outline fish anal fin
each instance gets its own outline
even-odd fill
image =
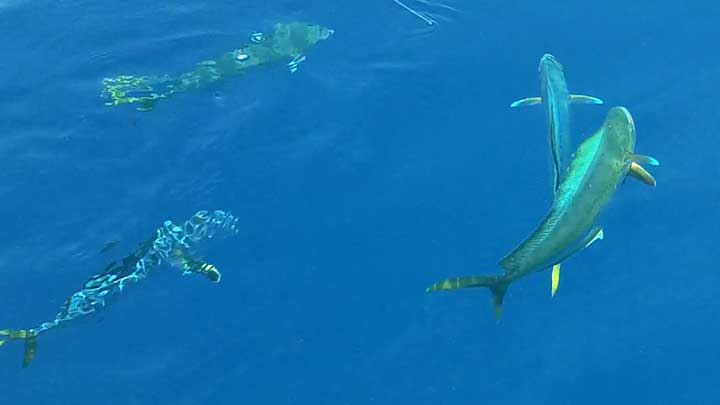
[[[569,97],[569,102],[572,104],[589,104],[600,105],[604,102],[600,99],[592,96],[571,94]]]
[[[513,108],[515,107],[528,106],[542,104],[542,98],[540,97],[528,97],[530,98],[526,98],[515,101],[509,106]]]
[[[552,266],[551,283],[551,297],[555,295],[559,287],[561,263],[566,259],[576,253],[590,246],[595,242],[604,238],[604,230],[600,227],[595,227],[577,244],[575,248],[571,250],[564,255]]]
[[[643,183],[652,187],[656,186],[656,181],[652,175],[645,169],[639,164],[635,162],[631,162],[627,174],[632,177],[642,182]]]
[[[593,244],[595,242],[599,240],[603,240],[604,238],[604,230],[601,228],[594,228],[592,233],[590,234],[591,236],[587,242],[584,247],[586,248]]]
[[[643,155],[637,154],[633,154],[629,156],[629,160],[636,163],[641,164],[653,166],[659,166],[660,164],[658,160],[650,156]]]
[[[560,276],[561,263],[560,263],[553,265],[552,269],[551,282],[551,297],[555,295],[559,286]]]

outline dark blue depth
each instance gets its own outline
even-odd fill
[[[720,80],[720,55],[713,44],[719,33],[720,4],[705,1],[686,5],[668,1],[528,2],[448,0],[444,3],[404,1],[438,21],[432,27],[390,0],[359,2],[254,2],[36,1],[0,0],[0,159],[0,211],[4,230],[0,234],[0,328],[28,328],[52,318],[61,304],[91,276],[125,255],[169,219],[180,223],[199,210],[228,210],[238,217],[238,235],[209,242],[201,253],[222,271],[222,282],[216,285],[166,266],[97,315],[41,336],[33,366],[21,369],[22,346],[10,341],[0,349],[0,390],[3,404],[405,404],[524,404],[717,403],[720,399],[718,360],[716,233],[720,222],[717,151],[720,122],[715,99]],[[500,323],[494,320],[490,295],[486,290],[425,294],[425,287],[448,276],[500,273],[497,262],[534,228],[550,206],[552,177],[542,109],[509,109],[511,101],[538,94],[537,62],[547,52],[562,61],[570,89],[602,98],[607,105],[572,108],[574,132],[583,137],[599,127],[609,106],[624,105],[632,112],[637,127],[638,151],[660,159],[655,190],[630,180],[619,189],[603,217],[605,239],[565,263],[559,295],[550,299],[550,271],[535,274],[509,287]],[[313,48],[293,75],[283,64],[257,70],[214,87],[173,97],[144,114],[130,106],[106,107],[99,94],[104,76],[180,74],[245,42],[255,30],[269,30],[278,21],[307,21],[335,29],[333,37]]]

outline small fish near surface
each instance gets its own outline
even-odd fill
[[[603,104],[603,100],[591,96],[570,94],[565,78],[563,65],[551,54],[545,54],[541,58],[538,68],[540,78],[541,96],[522,99],[512,103],[511,107],[543,104],[544,108],[553,168],[553,191],[557,192],[559,186],[569,167],[572,157],[573,150],[572,145],[569,107],[570,103],[579,104]],[[551,296],[555,295],[559,285],[561,264],[557,263],[553,267],[551,282]],[[603,231],[600,227],[589,244],[603,239]]]
[[[433,284],[426,290],[430,292],[479,287],[489,287],[494,299],[495,317],[499,318],[504,296],[509,285],[524,276],[545,269],[563,261],[588,246],[596,238],[600,228],[595,225],[598,216],[617,188],[628,175],[635,178],[641,177],[654,184],[652,177],[645,169],[638,175],[636,167],[642,168],[641,164],[659,165],[658,161],[650,157],[634,154],[635,142],[635,127],[629,111],[623,107],[613,107],[609,111],[602,127],[580,145],[566,175],[559,186],[550,210],[536,230],[514,250],[499,262],[505,273],[498,275],[483,275],[452,278]]]

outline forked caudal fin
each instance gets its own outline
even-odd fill
[[[465,288],[488,287],[493,295],[494,310],[496,319],[500,318],[502,305],[505,293],[509,284],[504,278],[497,276],[464,276],[466,277],[451,278],[434,284],[425,290],[428,292],[443,291]]]
[[[25,342],[25,346],[23,362],[23,367],[29,366],[35,355],[37,344],[36,340],[37,334],[30,330],[9,330],[0,330],[0,337],[5,337],[9,340],[22,340]],[[7,341],[0,338],[0,347]]]

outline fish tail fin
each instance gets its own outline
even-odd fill
[[[535,105],[542,104],[542,98],[540,97],[528,97],[530,98],[526,98],[514,101],[510,106],[511,108],[523,106],[530,106]]]
[[[604,102],[600,99],[592,96],[584,95],[579,95],[573,94],[570,95],[569,102],[572,104],[591,104],[600,105]]]
[[[450,278],[434,284],[425,290],[428,292],[445,291],[466,288],[486,287],[489,288],[493,296],[494,311],[496,319],[500,318],[503,300],[509,283],[505,278],[497,276],[466,276],[464,277]]]
[[[7,339],[0,339],[0,347],[4,345],[9,340],[23,340],[25,343],[25,347],[23,359],[23,368],[28,367],[34,358],[37,347],[36,338],[38,334],[31,330],[10,330],[6,329],[4,330],[0,330],[0,337],[4,337]]]

